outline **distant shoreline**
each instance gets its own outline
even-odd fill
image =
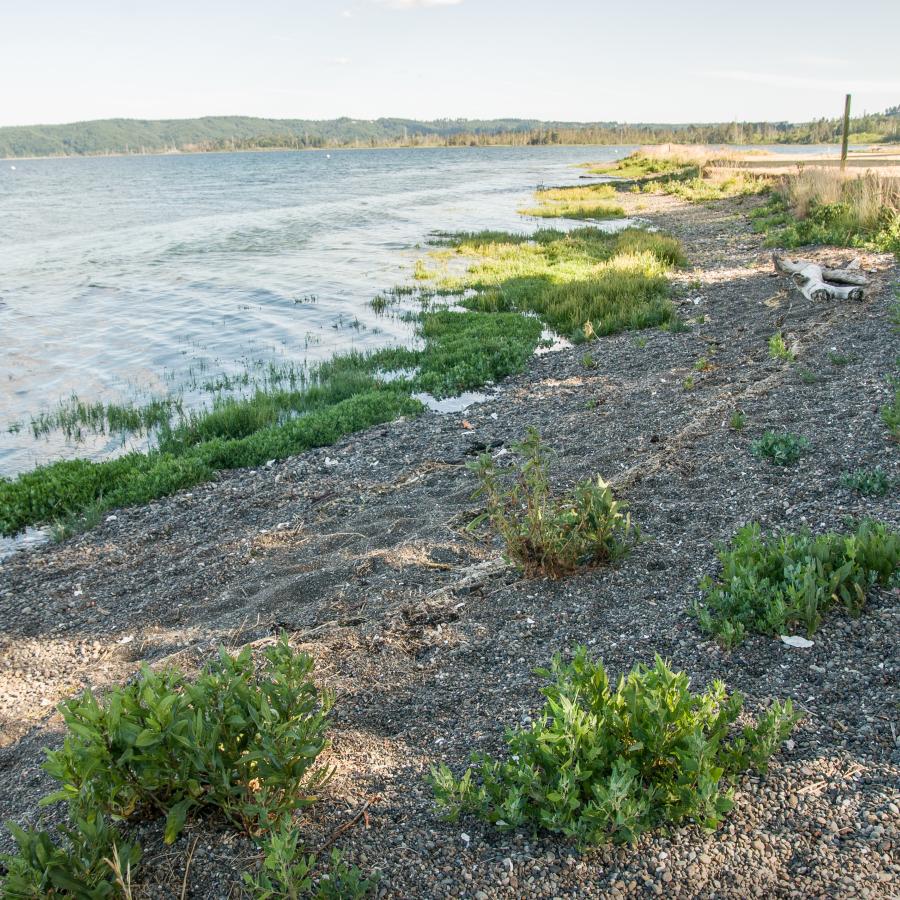
[[[239,148],[231,149],[125,152],[108,152],[0,157],[0,162],[113,158],[130,158],[228,155],[258,153],[329,153],[371,151],[425,150],[450,150],[459,151],[521,148],[525,149],[550,148],[624,148],[648,145],[660,145],[673,142],[665,141],[646,141],[638,143],[628,142],[619,144],[601,143],[561,143],[534,145],[516,143],[471,145],[419,145],[413,144],[372,146],[368,147],[348,146],[320,148],[274,147]],[[779,147],[824,147],[832,144],[805,144],[789,142],[743,144],[716,143],[711,146],[739,149],[764,146]],[[850,153],[871,152],[871,146],[889,148],[889,144],[877,145],[859,145],[850,148]],[[835,145],[835,154],[839,153],[839,147]]]

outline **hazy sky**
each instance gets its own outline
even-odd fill
[[[896,0],[792,0],[712,3],[689,0],[379,0],[40,0],[0,0],[0,125],[62,122],[109,117],[161,118],[224,114],[303,118],[448,117],[534,117],[546,119],[643,121],[800,120],[840,114],[845,91],[854,93],[854,112],[877,111],[900,102],[900,2]]]

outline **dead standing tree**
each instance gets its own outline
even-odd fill
[[[846,268],[835,269],[824,267],[812,261],[804,259],[791,260],[774,253],[773,260],[776,271],[783,275],[790,276],[802,294],[812,301],[843,300],[863,300],[865,293],[864,288],[868,283],[867,277],[859,268],[859,260],[854,260]]]

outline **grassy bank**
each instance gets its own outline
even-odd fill
[[[615,202],[616,190],[609,184],[593,184],[585,186],[542,188],[535,192],[537,206],[520,209],[522,215],[544,218],[564,218],[584,220],[600,220],[624,217],[623,207]]]
[[[770,189],[770,180],[732,168],[715,165],[733,155],[701,147],[645,147],[618,161],[606,164],[590,163],[585,166],[591,174],[611,176],[632,182],[632,192],[671,194],[691,202],[703,202],[762,193]]]
[[[900,255],[900,179],[883,177],[870,173],[854,177],[846,177],[836,170],[807,168],[798,174],[782,179],[770,202],[753,213],[754,230],[767,234],[766,245],[787,248],[816,244],[856,247]]]
[[[667,271],[685,261],[679,244],[672,238],[631,228],[611,236],[591,227],[568,232],[541,230],[532,237],[492,232],[446,235],[430,261],[439,263],[459,254],[469,260],[463,276],[416,266],[417,293],[426,310],[413,314],[419,347],[339,355],[282,389],[275,383],[244,398],[218,397],[209,408],[179,416],[175,424],[154,406],[152,421],[136,410],[131,414],[137,427],[156,425],[153,449],[147,453],[133,452],[108,461],[67,460],[47,465],[13,479],[0,479],[0,534],[13,535],[30,525],[57,523],[60,535],[92,525],[107,509],[144,503],[214,477],[216,471],[259,465],[333,443],[347,435],[402,416],[419,414],[424,407],[414,395],[423,391],[439,399],[483,386],[522,370],[539,342],[545,325],[579,340],[627,329],[666,325],[676,318],[668,297]],[[459,302],[452,310],[435,299],[443,295]]]
[[[442,240],[449,250],[435,255],[439,263],[460,254],[470,262],[464,275],[452,275],[438,269],[428,273],[439,291],[463,295],[460,303],[469,309],[494,313],[515,311],[537,314],[556,331],[576,341],[625,330],[666,325],[676,317],[668,296],[667,271],[686,262],[680,244],[673,238],[631,227],[613,235],[589,226],[566,232],[549,229],[537,231],[530,241],[517,234],[501,232],[479,232],[454,235]]]

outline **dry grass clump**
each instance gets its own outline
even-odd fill
[[[900,258],[900,179],[885,176],[869,171],[862,175],[846,175],[835,169],[810,167],[782,179],[772,200],[753,214],[755,230],[767,233],[767,245],[791,248],[812,244],[859,247],[884,252],[892,252]]]
[[[787,205],[798,219],[808,219],[817,208],[840,205],[846,206],[842,218],[854,222],[862,230],[877,229],[884,217],[886,211],[895,213],[900,211],[900,179],[886,177],[870,172],[860,176],[851,176],[834,169],[806,167],[797,174],[784,178],[779,187],[779,192]]]

